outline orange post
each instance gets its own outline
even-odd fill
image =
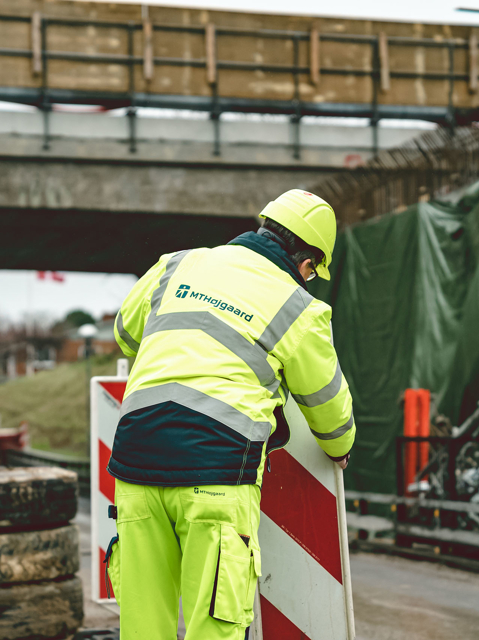
[[[406,389],[404,396],[404,436],[418,436],[417,403],[417,390],[413,389]],[[413,483],[416,472],[418,460],[418,450],[417,443],[413,442],[407,442],[405,446],[405,466],[404,470],[405,488],[405,494],[408,494],[408,486]]]
[[[406,389],[404,397],[404,436],[417,436],[426,437],[430,435],[430,391],[425,389]],[[426,442],[422,443],[410,442],[405,445],[405,493],[409,494],[408,488],[410,484],[414,483],[416,474],[428,463],[429,451],[429,444]]]

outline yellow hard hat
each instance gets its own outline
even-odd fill
[[[326,201],[311,193],[298,189],[293,189],[284,193],[267,205],[259,215],[277,222],[292,232],[309,245],[320,249],[325,255],[323,263],[317,266],[318,276],[330,281],[330,274],[328,268],[331,262],[336,236],[336,218],[333,209]]]

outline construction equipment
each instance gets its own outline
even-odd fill
[[[397,438],[397,484],[399,496],[415,494],[418,500],[411,505],[404,504],[398,505],[397,518],[397,541],[408,546],[417,538],[436,541],[443,551],[445,546],[449,552],[454,546],[460,554],[459,546],[466,545],[479,546],[479,406],[466,421],[458,427],[453,427],[451,435],[445,436],[402,436]],[[428,446],[429,460],[417,473],[412,484],[406,484],[405,467],[408,463],[404,452],[413,442]],[[464,510],[460,509],[463,502]]]

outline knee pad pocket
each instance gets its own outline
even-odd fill
[[[247,547],[242,539],[232,526],[221,525],[221,537],[216,574],[210,610],[210,615],[214,618],[223,621],[245,625],[249,625],[253,618],[253,603],[256,586],[257,578],[261,571],[259,550],[254,550]]]

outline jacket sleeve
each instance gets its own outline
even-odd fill
[[[309,425],[310,429],[321,447],[327,455],[336,458],[344,457],[350,450],[354,441],[356,429],[352,409],[352,399],[347,382],[341,370],[336,352],[332,343],[331,324],[331,309],[325,304],[318,301],[311,304],[305,312],[310,318],[296,348],[284,366],[284,372],[287,383],[292,395],[298,404]]]
[[[151,309],[151,299],[153,292],[159,285],[159,281],[165,270],[166,260],[169,256],[164,256],[143,276],[137,281],[125,299],[116,317],[114,328],[115,338],[121,349],[126,356],[133,356],[137,354],[142,337],[145,324]]]

